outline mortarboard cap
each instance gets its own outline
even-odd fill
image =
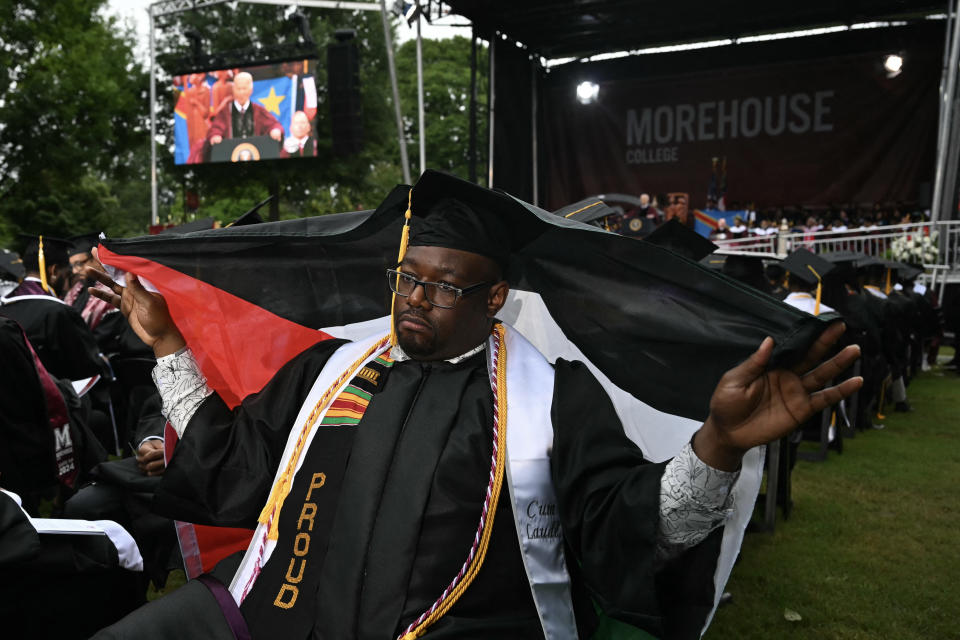
[[[89,233],[73,236],[69,240],[71,244],[67,251],[69,256],[81,253],[89,253],[91,249],[99,244],[100,232],[91,232]]]
[[[525,205],[505,193],[488,189],[442,172],[427,170],[412,189],[410,196],[411,213],[409,246],[434,246],[461,250],[486,256],[506,269],[511,254],[529,243],[547,228]]]
[[[715,270],[722,271],[727,257],[725,254],[718,254],[714,253],[707,256],[700,260],[699,262],[707,267]]]
[[[660,226],[644,239],[645,241],[667,249],[691,260],[698,261],[714,252],[717,248],[715,244],[673,218]]]
[[[616,215],[617,211],[607,205],[601,200],[595,197],[589,197],[553,211],[555,215],[568,219],[586,223],[590,223],[601,219],[611,215]]]
[[[904,280],[911,280],[922,274],[925,270],[922,265],[906,264],[902,264],[898,270],[899,277]]]
[[[68,264],[68,251],[72,244],[70,240],[44,234],[40,235],[24,234],[19,234],[20,245],[22,249],[20,254],[26,259],[29,253],[36,255],[40,238],[42,238],[46,264]]]
[[[270,195],[232,222],[224,226],[224,228],[230,227],[251,225],[254,224],[259,224],[264,222],[263,218],[259,215],[258,210],[270,202],[275,198],[275,195]]]
[[[765,293],[770,293],[770,285],[765,276],[764,257],[756,255],[728,254],[722,268],[722,273]]]
[[[816,284],[834,268],[833,264],[806,249],[801,248],[794,251],[783,260],[782,266],[790,273],[790,277],[812,285]]]
[[[4,249],[0,249],[0,279],[13,280],[20,280],[24,277],[25,272],[22,260],[17,253]]]

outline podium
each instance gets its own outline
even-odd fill
[[[218,144],[211,146],[210,157],[210,162],[235,162],[254,161],[279,158],[281,142],[272,139],[269,135],[249,137],[225,139]]]

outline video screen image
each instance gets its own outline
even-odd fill
[[[274,64],[236,68],[180,75],[173,78],[177,97],[174,116],[175,163],[179,165],[218,162],[238,162],[285,158],[313,157],[318,153],[314,127],[317,109],[317,90],[315,80],[316,58]]]

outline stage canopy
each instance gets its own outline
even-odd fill
[[[694,10],[682,3],[602,0],[449,0],[451,10],[474,21],[476,35],[491,42],[489,117],[492,185],[551,209],[600,193],[685,194],[692,207],[704,207],[712,190],[754,207],[833,206],[843,203],[901,203],[909,207],[930,207],[937,145],[938,93],[943,64],[946,2],[888,0],[775,3],[744,0],[733,9],[723,3],[701,4]],[[688,50],[643,51],[645,55],[599,56],[690,43],[728,45]],[[884,76],[883,60],[889,53],[899,53],[906,61],[899,77]],[[574,90],[587,81],[600,92],[595,104],[579,104]],[[750,36],[818,29],[812,37],[766,38]]]
[[[801,2],[771,2],[767,0],[742,0],[733,4],[719,2],[695,4],[654,0],[445,0],[453,12],[467,17],[483,30],[496,30],[526,45],[533,51],[546,58],[585,57],[601,53],[692,42],[741,37],[771,32],[881,21],[910,19],[948,10],[946,1],[912,0],[805,0]]]

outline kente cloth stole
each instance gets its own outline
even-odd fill
[[[382,389],[393,362],[384,352],[359,369],[351,381],[330,404],[323,418],[314,427],[317,431],[279,513],[277,545],[255,579],[240,606],[253,637],[304,638],[308,637],[315,621],[317,588],[347,462],[357,428],[373,396]]]

